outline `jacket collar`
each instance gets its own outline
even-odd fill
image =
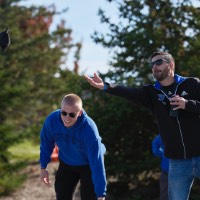
[[[183,77],[177,74],[175,74],[174,77],[176,83],[179,84],[181,83],[186,79],[188,78],[184,77]],[[159,81],[156,81],[154,85],[155,88],[157,89],[161,89],[162,86]]]

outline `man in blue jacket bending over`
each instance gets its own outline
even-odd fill
[[[56,144],[59,149],[59,158],[60,162],[55,179],[55,189],[57,200],[72,200],[73,194],[79,179],[81,184],[81,200],[105,200],[106,190],[106,177],[103,156],[106,150],[104,145],[102,144],[96,124],[85,112],[82,107],[82,101],[80,97],[75,94],[68,94],[63,99],[61,103],[61,108],[51,113],[46,119],[42,128],[40,137],[41,137],[40,153],[41,175],[41,179],[46,185],[50,185],[49,175],[47,170],[47,166],[51,159],[50,158],[55,145]]]

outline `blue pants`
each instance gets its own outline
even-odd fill
[[[188,200],[189,198],[190,191],[195,177],[196,177],[200,179],[200,157],[194,157],[190,159],[182,159],[178,160],[170,159],[169,164],[169,174],[168,178],[169,196],[169,200]]]

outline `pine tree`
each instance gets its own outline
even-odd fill
[[[72,34],[72,30],[66,27],[63,20],[52,33],[49,28],[53,21],[53,16],[57,14],[55,7],[53,6],[47,8],[42,6],[37,7],[33,6],[29,7],[19,6],[17,0],[7,1],[8,0],[0,1],[0,26],[3,30],[7,25],[11,40],[11,45],[5,51],[0,53],[0,83],[1,87],[0,94],[0,162],[8,162],[9,160],[7,151],[10,146],[20,141],[25,137],[29,138],[34,137],[38,139],[42,121],[47,114],[54,109],[62,96],[63,92],[71,91],[73,86],[74,82],[68,82],[68,78],[74,77],[73,81],[77,82],[78,75],[68,69],[66,65],[68,54],[73,48],[76,51],[75,60],[78,64],[81,43],[73,41]],[[62,74],[66,74],[64,78]],[[65,65],[65,68],[60,67]],[[63,86],[66,87],[64,91]]]

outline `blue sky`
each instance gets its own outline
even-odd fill
[[[106,26],[100,23],[100,18],[97,14],[100,7],[106,11],[107,15],[111,17],[114,22],[117,18],[117,11],[115,2],[111,4],[104,0],[24,0],[23,5],[43,5],[47,6],[53,4],[56,6],[57,11],[60,11],[65,8],[69,8],[67,12],[61,15],[54,18],[54,22],[51,28],[53,29],[63,18],[66,22],[66,27],[71,28],[73,32],[72,36],[75,42],[82,41],[83,46],[81,52],[81,58],[79,64],[80,68],[79,73],[85,73],[89,75],[93,74],[95,72],[99,71],[103,73],[107,72],[109,66],[108,63],[110,56],[108,50],[104,48],[99,44],[98,45],[93,42],[90,36],[95,30],[104,33],[108,30]],[[66,64],[69,69],[73,69],[73,60],[72,54]],[[195,6],[200,6],[200,0],[193,0]]]
[[[43,5],[47,6],[53,4],[56,6],[56,10],[60,11],[65,8],[69,8],[67,12],[59,16],[54,18],[54,23],[51,28],[52,29],[57,25],[62,18],[66,21],[66,27],[71,28],[73,32],[72,36],[75,42],[82,41],[83,46],[81,52],[81,58],[79,64],[80,68],[79,73],[85,73],[90,75],[98,71],[103,72],[101,73],[107,72],[108,68],[109,54],[108,50],[104,48],[99,44],[95,44],[91,38],[91,34],[96,30],[100,32],[105,32],[107,28],[106,26],[100,23],[100,18],[97,14],[100,7],[104,9],[108,14],[110,16],[114,19],[116,15],[116,6],[113,4],[111,4],[104,0],[85,0],[87,1],[81,0],[27,0],[20,4],[29,6],[33,4],[36,5]],[[72,54],[66,64],[71,70],[73,67],[73,61]]]

